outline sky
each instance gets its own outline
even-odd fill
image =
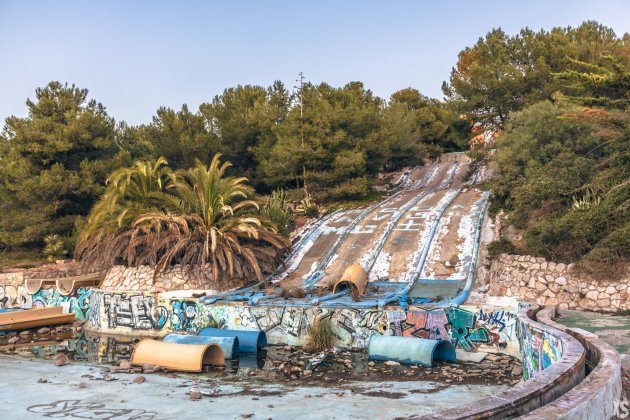
[[[413,87],[428,96],[442,98],[441,83],[447,79],[460,51],[497,26],[512,35],[526,26],[536,30],[562,26],[577,26],[585,20],[595,20],[612,28],[619,35],[630,31],[630,0],[570,0],[386,1],[327,1],[253,1],[235,0],[213,1],[150,1],[0,0],[0,121],[11,115],[27,116],[26,99],[35,97],[35,89],[55,80],[87,88],[93,98],[105,105],[110,115],[131,124],[149,123],[160,105],[178,109],[185,103],[195,110],[228,87],[244,84],[269,85],[279,79],[292,89],[300,71],[304,72],[307,81],[342,86],[351,81],[361,81],[378,96],[386,98],[399,89]]]

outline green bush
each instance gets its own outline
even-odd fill
[[[356,199],[364,197],[369,193],[369,188],[367,178],[362,177],[349,180],[328,191],[328,196],[332,199]]]
[[[63,238],[56,234],[49,234],[44,237],[44,243],[45,245],[42,252],[45,257],[50,261],[57,259],[63,258],[69,253],[65,247]]]
[[[267,202],[262,208],[262,212],[269,220],[275,224],[279,232],[286,235],[290,230],[290,225],[293,219],[293,214],[289,206],[286,192],[282,189],[278,189],[273,191]]]
[[[500,255],[504,253],[509,254],[513,254],[517,253],[517,249],[515,245],[509,240],[505,238],[501,238],[498,240],[494,240],[488,244],[488,257],[492,260],[496,258]]]

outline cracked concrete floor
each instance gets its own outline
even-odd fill
[[[507,389],[507,385],[445,385],[430,381],[415,381],[349,382],[326,386],[297,386],[282,383],[266,384],[246,381],[226,384],[218,381],[202,381],[195,375],[144,375],[145,381],[139,384],[132,382],[140,375],[132,374],[105,374],[100,367],[78,364],[68,364],[57,368],[51,361],[27,359],[16,356],[2,355],[0,359],[0,370],[2,378],[0,382],[0,402],[9,418],[24,419],[47,417],[111,418],[130,419],[179,419],[183,415],[190,419],[213,418],[312,418],[316,419],[345,418],[390,418],[401,416],[420,415],[471,402]],[[191,389],[198,390],[202,396],[200,400],[190,400],[189,393]]]

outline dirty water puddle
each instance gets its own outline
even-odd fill
[[[89,375],[84,380],[98,380],[111,381],[140,374],[147,375],[155,374],[185,380],[183,387],[205,387],[200,393],[213,397],[247,395],[260,397],[284,394],[287,388],[302,387],[332,386],[369,396],[392,399],[404,398],[408,393],[419,394],[438,392],[452,385],[499,385],[512,386],[520,381],[522,369],[518,359],[505,355],[491,354],[481,363],[467,362],[437,363],[431,368],[414,365],[403,365],[391,362],[369,361],[366,350],[348,350],[337,348],[321,353],[306,353],[301,348],[289,346],[271,346],[255,355],[242,353],[240,358],[226,361],[226,367],[205,366],[201,373],[193,374],[165,371],[155,367],[129,366],[127,362],[130,358],[135,344],[140,339],[124,336],[100,335],[83,331],[70,325],[56,328],[35,330],[19,334],[12,333],[0,336],[0,353],[16,355],[26,358],[48,360],[61,365],[68,363],[98,366],[100,372]],[[424,384],[405,387],[405,391],[386,389],[377,390],[372,388],[361,390],[361,382],[412,382]],[[283,390],[273,390],[273,384],[283,385]]]

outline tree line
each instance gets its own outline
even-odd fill
[[[101,103],[88,99],[88,91],[73,85],[51,82],[47,86],[36,89],[34,100],[27,100],[28,117],[7,117],[0,142],[0,249],[44,247],[50,234],[69,254],[92,206],[105,190],[106,179],[115,170],[131,166],[136,161],[154,162],[162,156],[173,171],[195,167],[197,160],[208,165],[218,152],[232,163],[227,175],[246,176],[259,194],[267,194],[278,188],[303,188],[319,200],[331,200],[361,198],[369,194],[374,176],[379,172],[418,164],[445,151],[460,150],[466,145],[468,126],[442,102],[428,98],[411,88],[398,91],[387,101],[375,96],[358,81],[336,88],[324,83],[317,85],[306,83],[300,92],[292,92],[279,81],[268,87],[248,85],[229,88],[193,112],[184,104],[179,111],[160,106],[151,122],[135,126],[116,121]],[[296,98],[301,93],[302,107]]]
[[[542,256],[554,261],[578,264],[578,268],[602,278],[618,277],[627,274],[630,250],[630,34],[619,37],[609,28],[594,22],[586,22],[576,28],[555,28],[549,31],[534,32],[527,28],[510,37],[499,29],[490,32],[473,46],[462,51],[448,83],[443,86],[450,105],[464,114],[471,124],[481,124],[500,133],[492,147],[495,154],[481,148],[471,153],[478,159],[488,161],[494,168],[494,178],[486,185],[494,191],[491,211],[505,210],[509,223],[522,232],[522,239],[512,243],[505,238],[493,244],[494,252],[516,252]]]
[[[140,161],[156,164],[162,156],[173,173],[209,164],[218,152],[232,164],[225,176],[245,176],[254,189],[248,197],[275,192],[275,208],[266,212],[287,218],[280,188],[306,192],[319,200],[355,199],[368,196],[377,173],[419,164],[444,152],[465,150],[472,135],[485,129],[497,135],[492,145],[481,144],[468,152],[478,163],[488,163],[495,176],[486,185],[493,190],[492,212],[506,211],[510,223],[524,234],[521,242],[505,244],[505,249],[539,255],[558,261],[575,262],[589,271],[618,275],[630,260],[630,155],[629,148],[630,60],[630,35],[617,36],[612,29],[591,20],[579,26],[536,31],[526,28],[512,36],[497,28],[461,51],[448,81],[443,83],[444,101],[431,99],[412,88],[400,90],[384,101],[358,81],[340,87],[307,83],[294,92],[278,81],[269,86],[241,85],[229,88],[193,111],[185,105],[178,110],[160,107],[149,123],[133,126],[115,121],[102,104],[88,98],[88,90],[54,81],[36,90],[34,100],[27,100],[28,117],[7,117],[0,141],[0,251],[45,247],[72,249],[94,204],[105,195],[107,177]]]

